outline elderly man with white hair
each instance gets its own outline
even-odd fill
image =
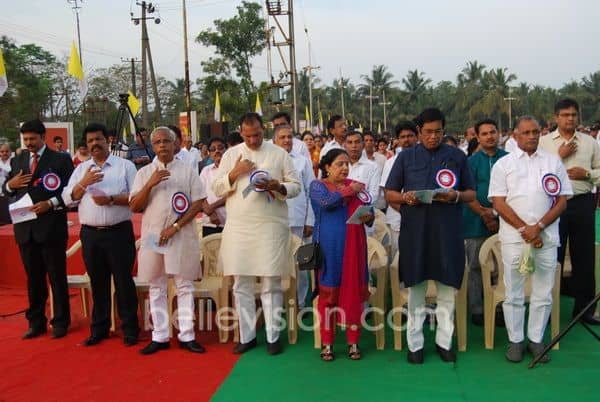
[[[156,158],[137,172],[130,195],[130,208],[135,212],[143,212],[141,235],[141,244],[138,256],[138,276],[141,280],[150,282],[150,308],[153,322],[152,341],[139,352],[143,354],[152,354],[160,350],[169,348],[169,327],[167,295],[167,283],[169,275],[173,277],[177,290],[179,335],[179,347],[199,354],[206,350],[195,341],[193,322],[194,302],[192,281],[200,277],[200,256],[198,236],[194,221],[195,217],[200,210],[206,194],[197,172],[188,164],[174,158],[176,135],[169,127],[158,127],[151,133],[150,140]]]

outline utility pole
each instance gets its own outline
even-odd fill
[[[308,28],[304,28],[307,37],[308,47],[308,59],[309,61],[308,66],[306,66],[302,69],[308,73],[309,85],[309,112],[310,122],[306,122],[310,125],[311,132],[313,125],[313,108],[312,85],[312,71],[320,69],[320,66],[312,66],[311,57],[311,45],[310,38],[308,34]]]
[[[192,137],[191,107],[190,81],[189,74],[188,44],[187,23],[186,1],[182,0],[183,10],[183,19],[184,41],[184,79],[186,108],[187,124],[187,128],[188,138],[191,139]]]
[[[387,123],[386,106],[391,104],[391,102],[386,102],[385,91],[386,90],[382,90],[382,102],[378,103],[383,106],[384,127],[384,131],[387,131]]]
[[[345,119],[344,97],[344,89],[345,89],[342,72],[341,67],[340,69],[340,79],[339,83],[341,98],[341,107],[342,117]]]
[[[155,121],[160,121],[161,115],[160,101],[158,95],[158,91],[155,76],[147,29],[146,20],[151,19],[158,25],[161,21],[159,17],[147,17],[147,14],[152,14],[156,11],[153,4],[144,1],[135,3],[142,8],[141,17],[133,17],[133,13],[131,13],[131,19],[136,26],[141,23],[142,27],[141,37],[142,55],[142,125],[148,128],[148,106],[147,73],[147,66],[150,70],[151,82],[154,97],[155,107]]]
[[[373,88],[372,89],[372,84],[369,85],[369,95],[365,97],[369,99],[369,107],[370,121],[369,128],[371,132],[373,130],[372,125],[373,114],[372,111],[373,103],[373,99],[377,99],[380,97],[376,96],[373,96],[372,92]]]
[[[78,40],[78,47],[79,53],[80,63],[83,69],[82,51],[81,42],[80,32],[79,11],[81,8],[78,3],[78,2],[83,2],[83,0],[71,0],[67,0],[67,2],[73,4],[72,8],[75,12],[76,16],[77,32]]]
[[[266,30],[269,44],[268,65],[269,72],[271,79],[270,89],[278,91],[285,86],[290,86],[292,98],[292,123],[294,131],[298,132],[297,99],[297,75],[295,53],[294,25],[293,12],[293,0],[287,0],[287,9],[282,5],[282,1],[266,0],[267,26],[272,19],[275,23],[283,40],[276,40],[276,29],[274,26]],[[271,46],[276,47],[285,70],[279,74],[279,79],[275,80],[272,69],[270,53]],[[289,60],[285,58],[281,48],[288,48],[289,54]],[[279,18],[288,15],[287,28]]]
[[[511,129],[511,131],[513,127],[512,116],[512,101],[516,100],[516,98],[512,97],[511,96],[511,89],[509,86],[508,93],[508,97],[504,98],[504,101],[508,101],[508,109],[509,125],[509,129]]]
[[[130,63],[131,65],[131,80],[132,84],[131,89],[132,94],[137,97],[136,86],[136,78],[135,63],[141,63],[141,61],[136,58],[131,58],[127,59],[121,58],[121,62]]]

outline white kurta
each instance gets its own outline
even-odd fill
[[[225,275],[258,276],[287,276],[292,263],[292,258],[289,248],[289,236],[288,215],[286,199],[296,197],[300,191],[300,183],[292,161],[287,152],[279,147],[264,141],[258,150],[251,150],[243,143],[232,147],[224,154],[212,185],[213,190],[217,197],[227,196],[226,205],[227,220],[222,234],[221,251]],[[257,169],[268,171],[271,177],[278,180],[286,187],[287,196],[273,191],[274,198],[269,199],[265,192],[250,192],[245,199],[242,193],[249,184],[249,175],[241,176],[230,186],[228,176],[235,165],[240,155],[254,163]]]
[[[156,258],[160,255],[148,246],[150,236],[158,240],[162,230],[172,225],[178,218],[178,214],[173,210],[171,200],[173,195],[178,192],[183,192],[191,203],[207,197],[198,175],[187,163],[175,159],[165,167],[171,174],[168,180],[161,182],[151,190],[146,208],[143,214],[141,232],[141,244],[138,255],[138,277],[143,281],[149,281],[165,274],[179,275],[185,279],[195,280],[201,277],[199,240],[195,221],[188,223],[168,241],[164,259]],[[142,189],[156,169],[165,169],[164,165],[156,159],[150,164],[144,167],[137,172],[130,195],[130,199]]]

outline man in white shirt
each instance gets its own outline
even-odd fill
[[[315,178],[310,162],[300,155],[296,154],[292,147],[292,140],[293,136],[291,127],[279,125],[275,128],[273,140],[275,145],[282,147],[290,156],[297,174],[300,180],[300,192],[298,196],[286,200],[288,208],[289,225],[292,233],[302,239],[312,236],[314,222],[314,215],[309,198],[309,192],[310,184]],[[309,285],[309,280],[308,271],[298,271],[297,285],[298,303],[300,307],[304,307]]]
[[[387,159],[383,154],[376,152],[376,144],[375,137],[371,131],[366,131],[363,133],[364,147],[364,153],[368,159],[378,164],[378,165],[382,171]]]
[[[118,314],[121,319],[125,345],[130,346],[138,342],[139,327],[137,313],[138,302],[135,284],[132,277],[132,271],[135,258],[135,241],[129,206],[129,195],[136,172],[135,166],[131,161],[109,154],[107,129],[103,124],[92,123],[84,128],[84,139],[91,155],[90,159],[77,166],[62,194],[65,205],[72,207],[77,205],[81,227],[80,237],[82,244],[82,254],[91,284],[93,303],[90,337],[83,341],[83,346],[93,346],[108,338],[111,321],[111,275],[116,289]]]
[[[404,149],[414,146],[417,142],[417,128],[415,124],[409,121],[402,121],[395,128],[395,134],[399,141],[394,156],[386,161],[381,175],[380,188],[385,192],[385,186],[389,177],[390,172],[400,152]],[[389,257],[394,257],[398,249],[398,242],[400,230],[401,218],[399,211],[401,205],[390,203],[386,211],[386,223],[389,227],[391,232],[391,239],[392,255]]]
[[[344,117],[337,115],[332,115],[328,122],[327,127],[328,133],[334,137],[332,141],[327,142],[321,149],[319,159],[320,161],[326,153],[330,150],[335,148],[344,149],[344,144],[347,132],[347,123]]]
[[[5,181],[9,174],[11,170],[10,159],[11,161],[11,154],[10,145],[7,143],[2,143],[0,146],[0,188]]]
[[[576,316],[591,302],[595,295],[595,243],[596,239],[595,224],[596,198],[592,191],[595,184],[600,181],[600,145],[589,135],[576,131],[579,109],[578,103],[574,99],[566,98],[557,102],[555,106],[555,116],[557,129],[540,139],[540,148],[559,157],[567,170],[569,180],[573,189],[574,196],[567,203],[566,210],[560,218],[560,247],[558,251],[558,262],[564,263],[567,240],[572,264],[572,275],[561,283],[562,291],[575,298],[572,315]],[[581,319],[587,324],[600,325],[600,319],[594,317],[595,306],[590,306]]]
[[[286,125],[291,127],[291,117],[288,113],[284,112],[279,112],[271,117],[271,122],[275,128],[281,125]],[[293,137],[293,151],[297,154],[306,157],[309,161],[311,160],[310,153],[304,142],[297,138]]]
[[[518,149],[498,160],[492,169],[488,196],[500,217],[499,237],[501,242],[502,259],[504,266],[504,281],[506,293],[503,305],[504,315],[509,341],[506,357],[510,362],[519,362],[523,359],[524,349],[524,322],[525,318],[524,289],[527,274],[532,276],[532,291],[530,299],[527,335],[529,342],[528,349],[536,358],[544,351],[543,336],[552,307],[552,295],[557,257],[557,249],[560,243],[558,221],[567,204],[566,198],[573,194],[572,188],[565,169],[560,160],[555,156],[539,148],[540,128],[538,123],[532,116],[523,116],[518,120],[516,138]],[[534,271],[524,269],[522,260],[528,247],[534,259]],[[540,362],[545,363],[551,359],[546,354]]]
[[[194,171],[198,174],[198,163],[197,154],[189,152],[183,145],[184,140],[181,131],[178,127],[173,125],[167,126],[174,132],[176,136],[175,147],[175,159],[179,160],[191,166]]]
[[[218,137],[214,137],[209,141],[208,148],[210,157],[214,162],[208,165],[203,168],[200,174],[200,180],[206,190],[207,197],[203,202],[203,237],[212,234],[222,232],[226,221],[225,201],[227,197],[217,197],[214,193],[211,187],[220,164],[221,159],[227,148],[224,140]]]
[[[353,131],[347,134],[344,145],[350,160],[349,173],[348,178],[364,184],[365,188],[372,198],[371,204],[376,204],[379,193],[379,186],[381,175],[381,171],[379,167],[375,162],[371,161],[363,154],[364,144],[363,138],[361,133],[357,131]]]

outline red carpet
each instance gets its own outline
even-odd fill
[[[206,354],[194,354],[179,349],[176,339],[172,340],[170,349],[151,356],[141,356],[138,351],[151,338],[149,333],[142,333],[142,339],[139,345],[132,347],[124,347],[120,333],[96,346],[88,348],[81,346],[81,342],[89,335],[89,320],[82,317],[77,293],[73,293],[71,298],[72,316],[73,323],[66,338],[55,340],[46,335],[32,340],[20,340],[28,326],[23,313],[0,319],[0,372],[2,376],[0,383],[0,401],[31,401],[35,400],[56,401],[156,401],[191,400],[208,401],[236,363],[237,357],[231,353],[232,344],[219,344],[216,331],[197,333],[197,340],[207,348]],[[0,316],[24,309],[27,303],[25,290],[11,288],[0,288]]]

